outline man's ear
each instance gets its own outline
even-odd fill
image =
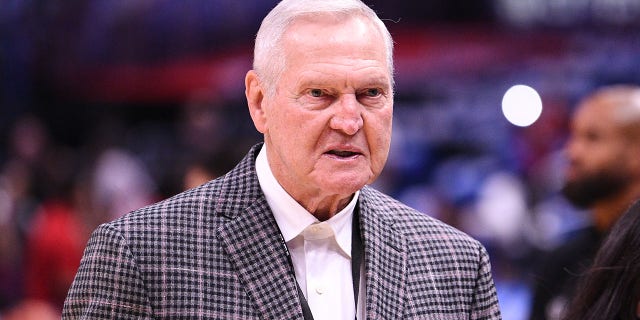
[[[637,318],[640,318],[640,300],[637,305],[636,314]]]
[[[260,133],[265,133],[267,129],[266,115],[263,104],[264,102],[265,91],[260,82],[260,80],[257,74],[253,69],[247,72],[245,79],[245,93],[250,114],[256,128]]]

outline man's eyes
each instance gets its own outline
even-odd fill
[[[321,89],[310,89],[309,91],[309,95],[311,95],[313,97],[321,97],[325,94],[324,93]]]
[[[377,88],[369,88],[371,89],[367,89],[364,91],[364,95],[370,97],[375,97],[381,95],[381,90]]]
[[[382,90],[378,88],[370,88],[362,91],[359,95],[367,97],[376,97],[382,95]],[[308,92],[309,95],[316,98],[322,97],[327,95],[327,94],[324,90],[320,89],[309,89]]]

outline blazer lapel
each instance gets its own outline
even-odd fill
[[[237,269],[239,279],[247,293],[255,302],[257,308],[264,319],[303,319],[302,309],[297,292],[297,283],[288,259],[288,253],[273,215],[261,190],[255,170],[255,159],[263,144],[258,144],[251,149],[249,153],[224,179],[221,194],[214,200],[216,211],[228,219],[218,230],[217,237],[230,260]]]
[[[297,283],[292,273],[285,246],[280,237],[280,232],[267,204],[263,196],[243,213],[238,215],[220,228],[218,237],[223,244],[230,259],[237,269],[239,278],[244,285],[249,296],[255,300],[259,312],[267,319],[302,319],[303,315],[297,292]]]
[[[366,295],[366,319],[401,319],[404,306],[407,257],[405,252],[406,240],[401,233],[393,229],[393,220],[392,213],[384,212],[384,204],[376,203],[365,187],[361,192],[360,201],[360,223],[365,251]]]

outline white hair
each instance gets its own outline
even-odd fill
[[[257,34],[255,41],[253,66],[268,94],[272,95],[275,91],[276,84],[286,65],[285,57],[280,39],[291,23],[302,16],[336,15],[341,16],[348,16],[359,15],[373,22],[384,38],[388,66],[391,77],[393,80],[393,41],[389,31],[373,10],[359,0],[284,0],[274,7],[263,20]]]

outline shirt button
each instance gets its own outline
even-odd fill
[[[318,295],[320,295],[324,294],[326,290],[322,285],[317,285],[319,286],[316,286],[315,290]]]
[[[315,235],[316,234],[317,234],[321,231],[321,227],[316,225],[312,225],[311,227],[310,225],[310,232]]]

